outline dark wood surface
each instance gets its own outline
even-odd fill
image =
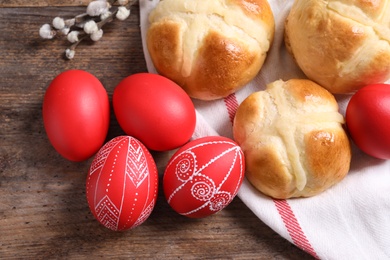
[[[310,259],[309,255],[288,242],[263,223],[237,198],[227,208],[215,215],[202,219],[188,219],[177,214],[171,210],[160,190],[157,204],[152,214],[144,224],[132,230],[124,232],[113,232],[98,224],[90,212],[85,197],[85,179],[91,160],[80,163],[69,162],[56,153],[48,141],[43,125],[41,111],[43,96],[48,85],[55,76],[67,69],[83,69],[93,74],[101,80],[111,98],[114,87],[129,74],[146,71],[140,36],[138,5],[133,6],[130,18],[124,22],[116,21],[107,25],[102,40],[93,44],[86,41],[78,47],[75,59],[70,61],[63,58],[63,52],[69,44],[63,39],[46,41],[39,38],[38,31],[42,24],[49,22],[56,16],[72,16],[84,12],[87,1],[4,1],[0,2],[0,206],[0,259],[51,259],[55,258],[78,259],[90,258],[167,259]],[[112,115],[108,139],[123,133]],[[155,154],[156,158],[162,155]]]

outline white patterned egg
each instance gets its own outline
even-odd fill
[[[245,162],[243,153],[241,149],[235,142],[228,138],[219,136],[211,136],[197,139],[188,143],[178,150],[170,159],[165,170],[163,178],[163,187],[165,196],[169,205],[179,214],[192,218],[199,218],[208,216],[217,212],[229,205],[237,193],[243,181],[245,170]]]
[[[158,181],[158,174],[155,163],[151,155],[145,146],[138,140],[129,136],[119,136],[106,143],[99,151],[94,158],[90,167],[87,178],[86,187],[86,195],[89,206],[94,216],[101,224],[110,229],[116,231],[131,229],[143,223],[150,215],[155,205],[157,197]]]

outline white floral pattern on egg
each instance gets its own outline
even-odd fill
[[[96,155],[92,163],[88,174],[86,186],[86,194],[89,206],[94,216],[101,224],[110,229],[116,231],[131,229],[143,223],[150,215],[156,203],[158,184],[158,175],[155,163],[151,155],[145,146],[141,142],[134,138],[129,136],[120,136],[111,140],[102,147]]]
[[[164,193],[169,204],[176,212],[182,215],[193,218],[199,218],[208,216],[217,212],[229,205],[237,193],[243,181],[245,170],[245,162],[243,153],[241,149],[235,142],[228,138],[219,136],[212,136],[202,138],[189,142],[175,153],[169,161],[164,173],[163,182]]]

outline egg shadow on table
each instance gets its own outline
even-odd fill
[[[83,162],[71,162],[61,157],[51,145],[45,134],[40,108],[28,111],[32,114],[24,116],[32,119],[22,128],[27,129],[35,128],[34,132],[38,133],[39,138],[32,138],[27,136],[24,142],[31,141],[31,147],[37,150],[32,152],[29,161],[36,161],[36,172],[40,172],[42,178],[37,185],[41,186],[40,198],[45,201],[44,210],[44,221],[40,225],[39,229],[45,229],[45,233],[52,234],[48,237],[43,239],[37,236],[36,240],[40,242],[40,249],[36,251],[36,258],[49,257],[71,257],[85,255],[105,257],[116,254],[109,252],[114,248],[123,247],[128,248],[129,255],[139,249],[136,247],[142,243],[146,245],[156,243],[155,249],[141,253],[146,257],[155,257],[165,250],[169,250],[170,241],[165,241],[165,234],[170,234],[177,231],[187,231],[191,229],[196,229],[198,220],[191,220],[180,216],[169,207],[162,192],[162,180],[159,181],[159,191],[157,203],[150,217],[138,227],[129,230],[118,232],[107,229],[94,218],[89,208],[86,197],[85,186],[87,174],[93,157]],[[109,131],[107,135],[106,142],[117,136],[125,134],[112,116]],[[192,242],[187,232],[187,244]],[[166,255],[172,252],[165,251]]]
[[[129,230],[123,231],[113,231],[106,228],[95,219],[89,209],[85,197],[85,191],[80,192],[80,189],[84,188],[84,184],[79,184],[70,188],[69,190],[58,195],[58,200],[67,205],[62,207],[57,214],[58,219],[51,219],[54,224],[51,228],[59,235],[49,241],[46,247],[51,249],[50,255],[48,255],[48,251],[42,253],[42,255],[53,256],[71,257],[80,252],[84,255],[107,257],[111,256],[116,256],[116,252],[109,252],[117,247],[126,248],[129,253],[121,256],[124,257],[129,257],[133,254],[147,258],[153,258],[164,255],[171,255],[174,244],[184,242],[188,244],[193,244],[192,237],[188,235],[188,231],[197,229],[199,220],[193,220],[179,216],[172,210],[166,202],[160,187],[156,205],[152,213],[146,221],[139,226]],[[146,245],[155,245],[147,251],[135,253]],[[167,235],[172,238],[172,233],[177,234],[178,240],[170,241],[166,240]],[[73,248],[74,252],[65,250],[61,248]],[[65,240],[66,245],[64,247],[64,237],[68,239]],[[188,250],[188,254],[192,253]]]
[[[226,215],[233,219],[233,223],[249,238],[247,243],[252,243],[263,246],[259,248],[259,252],[264,251],[269,251],[269,253],[273,253],[275,258],[290,259],[316,259],[300,249],[282,237],[263,222],[248,208],[242,206],[243,203],[239,197],[236,197],[230,205],[223,209]]]
[[[112,250],[116,248],[127,248],[129,254],[122,257],[130,257],[132,252],[139,250],[144,245],[155,245],[147,252],[137,252],[145,257],[171,256],[177,254],[200,257],[204,256],[218,258],[227,254],[238,255],[246,250],[253,250],[253,244],[259,241],[265,242],[269,251],[286,258],[296,259],[283,253],[287,247],[294,247],[264,224],[248,209],[244,207],[243,212],[242,202],[237,198],[227,207],[214,215],[199,219],[194,219],[179,215],[168,204],[163,193],[162,173],[160,172],[158,197],[156,205],[151,215],[142,225],[131,230],[120,232],[111,231],[100,224],[93,216],[90,210],[86,199],[85,188],[86,177],[92,158],[84,162],[77,163],[68,161],[57,154],[46,137],[41,116],[41,106],[37,105],[17,117],[28,118],[22,127],[26,134],[22,142],[30,145],[30,154],[27,159],[30,162],[35,162],[31,169],[39,177],[33,177],[40,193],[37,198],[43,201],[41,215],[41,221],[33,232],[36,233],[36,243],[40,245],[40,249],[35,251],[37,258],[48,257],[57,257],[98,256],[104,257],[116,254]],[[107,139],[108,140],[123,133],[113,117]],[[247,240],[235,243],[233,235],[243,231]],[[234,245],[245,247],[240,249],[234,246],[225,247],[224,242],[227,238],[232,239]],[[39,235],[40,230],[44,230],[50,237],[43,237]],[[297,255],[301,259],[306,255],[297,248]],[[229,235],[231,229],[240,229],[240,232],[234,232]],[[166,241],[166,237],[170,237],[171,241]],[[193,246],[199,247],[195,252]],[[225,217],[230,220],[224,222]],[[233,222],[234,226],[227,226]]]
[[[204,218],[191,218],[181,215],[172,209],[168,203],[163,192],[162,176],[160,174],[159,193],[155,208],[149,218],[144,224],[150,229],[152,233],[158,236],[157,241],[161,241],[161,245],[155,253],[161,257],[165,256],[183,258],[200,258],[204,257],[211,258],[220,258],[226,255],[226,249],[222,240],[217,237],[221,230],[218,224],[218,217],[212,215]],[[167,236],[171,239],[168,241],[164,241]],[[229,238],[224,235],[224,239]]]
[[[262,222],[255,215],[250,209],[243,205],[243,202],[237,197],[226,207],[220,211],[212,215],[201,218],[191,218],[180,215],[170,207],[163,193],[162,181],[162,177],[160,174],[159,194],[156,206],[150,217],[145,224],[154,230],[154,233],[164,237],[165,234],[169,233],[171,238],[174,237],[170,243],[170,251],[176,248],[185,249],[188,254],[193,253],[192,257],[205,257],[218,259],[230,254],[232,258],[247,255],[256,255],[257,252],[253,252],[253,248],[258,248],[258,256],[261,256],[262,252],[266,251],[284,259],[315,259],[283,238]],[[195,253],[185,247],[192,244],[199,247]],[[238,233],[244,235],[239,238],[235,237]],[[258,246],[266,244],[266,246],[260,247]]]
[[[41,111],[41,102],[36,102],[27,109],[15,112],[13,119],[20,121],[19,129],[14,129],[23,133],[18,142],[24,146],[16,159],[22,161],[23,172],[17,174],[24,179],[20,183],[23,194],[30,197],[23,200],[34,202],[33,206],[37,212],[37,216],[27,221],[31,227],[31,237],[25,238],[28,243],[33,243],[36,248],[36,254],[34,258],[41,259],[47,257],[52,258],[88,255],[92,252],[100,252],[107,241],[115,241],[122,240],[126,233],[110,231],[98,223],[91,214],[86,198],[85,189],[86,177],[93,157],[83,162],[71,162],[60,156],[51,145],[45,133]],[[17,196],[14,202],[17,207],[26,207],[26,202],[17,200],[21,196]],[[28,251],[27,247],[23,253]]]
[[[350,172],[347,174],[356,174],[360,172],[362,170],[366,168],[373,167],[380,164],[384,163],[386,160],[379,159],[371,156],[362,151],[350,138],[350,142],[352,151],[352,156],[350,168]]]
[[[86,177],[90,164],[91,160],[80,163],[64,162],[59,166],[50,166],[50,168],[58,167],[57,171],[49,173],[48,176],[41,176],[49,180],[44,186],[42,190],[48,190],[45,193],[47,203],[45,217],[44,229],[51,235],[49,239],[42,240],[41,250],[36,256],[39,260],[43,257],[55,258],[62,257],[66,258],[70,257],[92,255],[96,255],[104,256],[106,251],[115,244],[121,244],[125,241],[124,237],[128,236],[128,233],[122,232],[115,232],[106,228],[95,219],[90,210],[86,199],[85,186]]]

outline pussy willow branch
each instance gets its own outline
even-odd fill
[[[65,36],[72,43],[69,48],[65,51],[66,57],[71,60],[74,56],[76,47],[83,41],[90,38],[94,41],[98,41],[102,37],[103,33],[102,29],[104,25],[116,19],[123,20],[127,19],[130,14],[130,7],[139,1],[137,0],[95,0],[90,2],[87,8],[87,12],[77,15],[74,17],[66,20],[60,17],[55,18],[52,25],[46,24],[41,27],[39,32],[42,38],[49,39],[56,37]],[[87,30],[86,24],[89,24],[89,28],[93,28]],[[110,10],[116,5],[116,9],[113,11]],[[72,35],[68,34],[72,33]]]

